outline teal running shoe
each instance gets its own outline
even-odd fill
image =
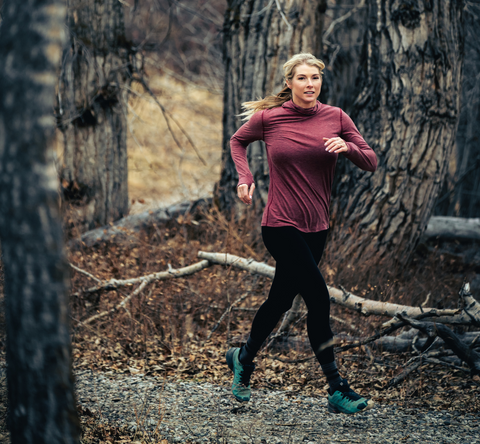
[[[339,413],[350,414],[354,414],[359,412],[363,412],[370,409],[374,406],[374,402],[362,397],[353,391],[349,386],[347,380],[343,379],[338,385],[328,390],[328,412],[337,414]]]
[[[239,360],[240,348],[234,347],[229,350],[226,355],[226,362],[234,374],[232,386],[232,393],[238,401],[245,402],[249,401],[251,395],[250,378],[255,368],[255,364],[249,365],[242,365]]]

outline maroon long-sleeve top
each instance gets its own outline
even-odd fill
[[[254,141],[261,140],[265,142],[270,175],[270,183],[267,203],[262,220],[262,226],[276,227],[285,226],[293,226],[304,232],[315,232],[327,229],[329,225],[329,211],[331,191],[338,154],[326,152],[323,138],[341,137],[347,144],[348,152],[342,154],[360,168],[372,172],[376,170],[377,160],[375,153],[367,144],[348,115],[339,108],[317,102],[313,108],[304,109],[289,101],[279,107],[256,112],[232,137],[230,141],[231,152],[239,177],[239,184],[246,184],[250,187],[254,180],[247,161],[247,146]]]

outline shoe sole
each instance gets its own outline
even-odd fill
[[[372,401],[370,399],[367,403],[367,405],[364,409],[349,413],[343,412],[334,407],[329,401],[328,406],[328,412],[334,414],[338,414],[342,413],[344,414],[351,415],[355,414],[362,413],[373,408],[376,404]]]

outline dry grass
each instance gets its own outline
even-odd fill
[[[129,193],[132,203],[131,213],[142,211],[149,207],[156,207],[210,195],[220,174],[222,121],[222,96],[178,81],[171,77],[151,74],[148,82],[160,102],[189,135],[198,150],[198,155],[173,120],[170,125],[181,147],[178,146],[168,128],[165,117],[153,99],[143,92],[141,85],[134,85],[129,104],[128,164],[129,168]]]

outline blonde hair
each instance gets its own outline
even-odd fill
[[[248,121],[255,112],[259,111],[279,107],[292,98],[292,94],[290,89],[287,85],[286,80],[291,81],[293,78],[297,67],[305,64],[309,66],[314,66],[318,68],[320,75],[323,75],[323,69],[325,68],[325,64],[310,53],[300,53],[295,55],[283,65],[284,77],[284,87],[277,95],[271,95],[259,100],[245,102],[241,105],[244,111],[240,115],[244,121]]]

